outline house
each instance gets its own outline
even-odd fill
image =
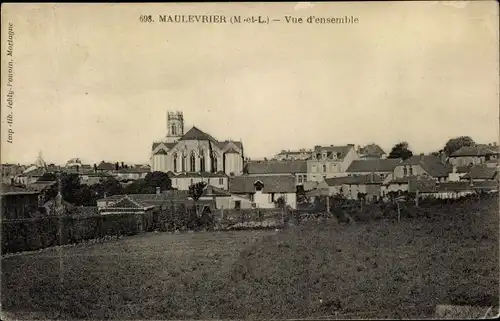
[[[136,167],[130,168],[124,167],[126,168],[121,168],[111,174],[119,181],[124,181],[122,182],[132,181],[140,179],[144,179],[149,172],[150,172],[150,168],[146,168]]]
[[[354,144],[349,144],[344,146],[315,146],[313,153],[307,161],[307,169],[308,181],[315,181],[319,182],[327,178],[343,176],[348,176],[345,172],[352,162],[360,158],[356,151]]]
[[[382,179],[379,175],[372,173],[372,174],[352,176],[338,177],[328,178],[318,184],[318,189],[327,190],[329,196],[340,195],[346,198],[357,200],[362,194],[366,200],[378,200],[381,196],[381,191]]]
[[[108,162],[102,161],[95,167],[96,172],[104,173],[108,173],[112,172],[116,170],[116,162],[115,164]]]
[[[172,187],[181,190],[188,190],[191,185],[201,182],[204,182],[217,188],[219,188],[228,191],[229,178],[224,172],[220,171],[216,173],[204,172],[192,173],[188,172],[184,173],[178,173],[176,174],[172,172],[167,173],[170,178],[172,183]]]
[[[417,181],[415,180],[410,182],[409,188],[409,192],[414,193],[418,193],[419,198],[429,198],[429,197],[441,199],[454,199],[470,195],[477,193],[474,188],[470,183],[465,181],[459,182],[444,182],[440,183],[433,180],[427,180]],[[421,183],[425,182],[425,184]]]
[[[279,198],[282,198],[286,204],[295,209],[296,207],[296,179],[295,175],[287,174],[289,175],[261,176],[244,176],[232,177],[229,182],[229,192],[249,199],[254,203],[256,208],[275,208]]]
[[[286,174],[290,174],[295,175],[296,179],[296,185],[303,185],[307,180],[307,160],[269,160],[267,161],[250,161],[246,163],[245,170],[245,174],[249,176],[277,176]]]
[[[39,203],[38,192],[21,187],[2,183],[0,193],[2,210],[1,214],[3,219],[21,219],[31,217],[32,214],[37,211]]]
[[[397,179],[406,177],[417,176],[426,176],[431,177],[441,182],[447,181],[450,172],[452,172],[452,166],[449,164],[443,163],[438,156],[430,155],[415,155],[406,160],[402,161],[394,168],[393,175],[393,179]]]
[[[449,162],[456,166],[464,166],[482,164],[494,160],[498,161],[500,153],[499,146],[498,147],[496,143],[487,145],[482,144],[474,146],[465,146],[456,151],[449,156]]]
[[[279,153],[275,155],[275,159],[280,161],[289,160],[307,160],[311,155],[313,151],[310,149],[300,149],[295,151],[287,150],[283,150]]]
[[[462,180],[475,181],[488,181],[493,180],[497,177],[498,173],[498,172],[497,168],[487,166],[486,164],[479,164],[470,167],[468,173],[467,173],[461,177]]]
[[[348,176],[360,175],[364,175],[372,173],[377,174],[381,179],[385,179],[388,176],[393,173],[396,166],[400,164],[400,159],[364,159],[360,160],[356,160],[352,161],[351,165],[347,168],[346,172]]]
[[[247,209],[252,208],[252,202],[250,199],[240,195],[232,194],[226,191],[208,184],[204,189],[203,193],[199,199],[201,202],[202,200],[209,201],[215,201],[215,209]]]
[[[357,151],[361,159],[385,159],[387,155],[386,154],[384,150],[378,145],[373,143],[367,145],[363,147],[358,146],[358,150]]]
[[[160,142],[154,142],[152,146],[151,157],[151,167],[153,171],[171,172],[176,174],[185,173],[217,173],[222,171],[229,176],[242,174],[244,162],[243,142],[230,140],[220,141],[198,128],[194,126],[188,131],[184,133],[184,120],[182,112],[168,112],[167,127],[167,134],[165,140]]]
[[[401,160],[394,169],[393,173],[386,177],[382,185],[382,197],[392,192],[396,192],[400,193],[409,191],[409,181],[413,179],[430,179],[439,182],[447,182],[450,177],[450,173],[453,173],[453,166],[443,162],[439,156],[431,155],[415,155],[403,161]]]

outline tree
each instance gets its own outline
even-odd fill
[[[409,149],[409,144],[406,142],[400,142],[394,146],[388,156],[388,158],[395,159],[399,158],[403,160],[405,160],[413,156],[413,152]]]
[[[117,195],[123,194],[124,189],[123,188],[119,182],[113,177],[106,177],[100,180],[102,181],[94,186],[95,194],[96,194],[100,197],[104,197],[104,195],[108,196]]]
[[[198,201],[202,195],[207,184],[206,182],[199,182],[189,186],[189,194],[191,198],[192,198],[194,202],[193,207],[188,224],[188,228],[193,228],[197,227],[198,223],[198,218],[200,213],[198,213],[197,205]]]
[[[282,209],[286,206],[286,202],[284,198],[285,197],[280,196],[275,202],[275,204],[276,208],[280,208]]]
[[[475,142],[474,141],[471,137],[467,136],[458,136],[460,137],[453,138],[448,140],[443,149],[444,153],[448,156],[452,155],[454,152],[465,146],[475,146]]]
[[[53,173],[47,172],[42,175],[42,176],[37,179],[37,181],[55,181],[57,180],[57,176]]]
[[[157,187],[160,187],[161,190],[168,190],[172,189],[172,184],[171,180],[167,174],[167,173],[155,171],[156,172],[152,172],[148,173],[144,179],[144,184],[143,188],[149,193],[155,193]]]

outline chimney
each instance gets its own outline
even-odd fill
[[[156,187],[156,193],[157,195],[161,193],[161,188],[160,187]]]
[[[456,165],[453,165],[453,173],[456,173],[457,172],[457,168]]]

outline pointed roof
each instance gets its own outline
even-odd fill
[[[206,140],[214,142],[214,143],[218,143],[218,141],[214,138],[213,137],[194,126],[178,140]]]
[[[231,147],[226,151],[225,152],[226,154],[235,153],[235,154],[239,154],[238,150],[237,152],[233,147]]]

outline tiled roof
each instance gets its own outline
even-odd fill
[[[493,167],[489,167],[484,164],[480,164],[478,165],[472,166],[467,174],[462,177],[464,179],[493,179],[497,173],[497,169]]]
[[[359,152],[363,155],[366,156],[372,156],[379,157],[385,154],[384,150],[378,145],[376,144],[370,144],[363,147],[361,148]]]
[[[351,164],[346,171],[347,172],[392,172],[396,166],[400,163],[399,159],[375,159],[373,160],[354,160]]]
[[[315,155],[318,159],[322,157],[322,153],[325,152],[327,153],[327,158],[330,159],[336,159],[343,160],[351,148],[355,148],[351,145],[347,145],[343,146],[315,146],[312,154]]]
[[[499,152],[499,147],[497,146],[479,145],[475,146],[465,146],[454,152],[451,156],[452,157],[478,156],[482,156],[498,154]]]
[[[218,141],[214,138],[213,137],[197,128],[198,127],[193,126],[190,130],[181,137],[180,140],[208,140],[214,142],[214,143],[218,143]]]
[[[438,156],[430,155],[415,155],[410,158],[406,160],[401,162],[398,166],[411,165],[420,165],[430,176],[435,177],[447,177],[450,172],[452,172],[452,165],[443,163]]]
[[[259,180],[264,185],[263,189],[263,193],[296,193],[296,179],[294,175],[278,175],[274,176],[240,176],[232,177],[229,182],[229,191],[232,193],[255,193],[255,188],[254,184]]]
[[[307,161],[277,161],[273,160],[271,161],[251,161],[246,164],[246,169],[248,174],[284,174],[307,173]]]
[[[107,208],[121,208],[142,209],[147,209],[153,206],[146,204],[134,197],[130,197],[127,195],[122,198],[122,199]]]
[[[369,175],[350,176],[340,177],[328,178],[324,180],[328,186],[338,186],[346,184],[349,185],[354,185],[377,184],[382,184],[382,180],[380,176],[376,174],[367,174]]]
[[[127,198],[130,200],[134,201],[138,204],[141,204],[147,207],[152,206],[156,207],[165,206],[169,206],[173,204],[184,204],[188,206],[193,204],[193,200],[189,200],[189,191],[169,190],[170,191],[165,191],[159,194],[139,194],[117,195],[111,196],[103,199],[99,199],[98,202],[108,201],[109,202],[120,202],[122,199]],[[199,200],[198,203],[211,204],[213,203],[213,200]]]
[[[457,166],[456,169],[456,173],[468,173],[470,171],[471,167],[472,166]]]

